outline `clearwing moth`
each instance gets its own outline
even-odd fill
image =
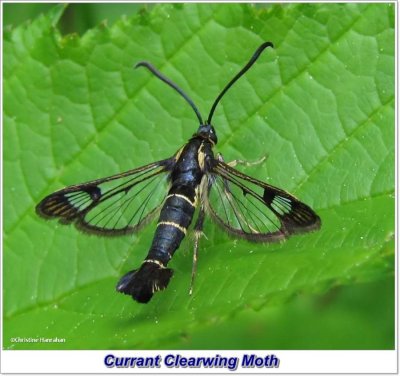
[[[265,42],[258,48],[245,66],[234,76],[217,97],[211,108],[208,118],[205,122],[193,101],[174,83],[148,62],[140,62],[135,66],[145,68],[180,94],[193,109],[200,124],[195,134],[171,157],[126,172],[76,185],[68,186],[45,197],[36,207],[37,214],[47,219],[58,218],[62,224],[73,224],[81,231],[104,236],[115,236],[135,233],[158,215],[158,223],[149,252],[140,267],[129,272],[122,277],[116,287],[117,291],[129,295],[139,303],[147,303],[155,292],[166,288],[173,274],[173,269],[166,267],[185,236],[197,209],[197,215],[194,227],[194,247],[191,292],[196,268],[199,243],[206,214],[218,225],[231,235],[255,242],[267,242],[280,241],[294,234],[303,233],[319,229],[321,224],[320,218],[312,209],[289,193],[244,174],[234,168],[240,161],[224,162],[221,153],[214,157],[213,149],[218,140],[212,121],[213,114],[220,100],[231,87],[255,62],[267,47],[273,47],[272,42]]]

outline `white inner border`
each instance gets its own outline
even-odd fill
[[[242,358],[244,354],[255,354],[261,357],[272,354],[276,355],[280,360],[280,368],[238,368],[235,372],[242,373],[358,373],[364,374],[383,373],[398,374],[398,276],[399,264],[397,255],[398,205],[398,128],[398,87],[397,83],[398,75],[398,7],[397,1],[387,1],[383,0],[369,1],[356,0],[350,1],[309,1],[293,0],[289,3],[307,3],[320,2],[345,3],[349,2],[364,3],[392,3],[395,7],[395,79],[396,83],[395,94],[396,99],[395,120],[395,139],[396,145],[395,168],[396,215],[395,220],[396,240],[395,263],[396,268],[395,283],[395,293],[396,297],[395,312],[396,321],[395,326],[395,350],[375,351],[290,351],[286,350],[250,351],[127,351],[55,350],[48,351],[36,350],[3,350],[3,338],[1,338],[1,373],[36,373],[40,374],[49,373],[148,373],[152,374],[165,373],[231,373],[227,368],[193,368],[168,368],[161,361],[161,368],[107,368],[104,364],[105,355],[112,354],[119,357],[123,356],[130,357],[146,357],[159,355],[163,358],[169,354],[178,354],[187,357],[214,356],[218,354],[222,356]],[[1,0],[1,28],[3,32],[3,3],[63,3],[67,1],[13,1]],[[120,3],[178,3],[187,1],[167,1],[161,0],[133,1],[119,0]],[[209,1],[203,0],[195,2],[200,3],[247,2],[245,1]],[[1,232],[1,266],[3,271],[3,236]],[[3,310],[1,310],[1,333],[3,333]],[[3,219],[3,195],[1,190],[1,211]],[[3,282],[1,278],[1,302],[3,303]],[[254,3],[274,3],[274,1],[250,1]],[[3,182],[3,159],[1,159],[1,177]],[[1,118],[1,138],[3,142],[3,122]],[[79,1],[79,3],[94,3],[103,1]],[[1,77],[3,77],[3,64],[1,65]],[[1,86],[1,98],[3,98],[3,86]],[[1,51],[1,63],[4,57]],[[0,107],[3,111],[3,101]]]

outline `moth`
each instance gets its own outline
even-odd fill
[[[147,255],[139,268],[129,271],[118,281],[116,291],[129,295],[139,303],[148,303],[155,292],[165,289],[173,275],[173,269],[166,267],[184,238],[195,216],[193,261],[190,293],[192,288],[197,265],[199,242],[206,214],[219,226],[232,236],[255,242],[267,242],[280,241],[294,234],[303,233],[319,229],[321,224],[320,218],[311,208],[287,192],[239,172],[234,167],[243,162],[238,160],[226,163],[221,154],[214,155],[213,150],[218,141],[212,120],[216,108],[221,99],[236,81],[252,66],[267,47],[273,47],[272,42],[264,42],[255,52],[247,63],[231,80],[216,98],[205,122],[194,102],[174,83],[147,61],[140,62],[135,66],[145,68],[181,95],[192,108],[199,122],[198,130],[172,157],[108,177],[66,187],[47,196],[36,207],[37,214],[47,219],[58,218],[62,224],[73,224],[81,231],[102,236],[116,236],[136,233],[158,215],[158,221],[153,240]]]

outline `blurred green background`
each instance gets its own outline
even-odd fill
[[[69,4],[59,24],[59,28],[63,34],[75,33],[82,34],[89,29],[105,21],[110,25],[123,16],[128,16],[143,8],[150,9],[153,5],[148,3],[126,4],[101,4],[88,3],[84,4]],[[54,6],[54,4],[37,3],[15,4],[6,4],[4,6],[4,12],[3,19],[4,25],[8,25],[17,26],[24,21],[33,19],[40,14],[46,12]],[[254,6],[261,7],[267,7],[271,4],[261,4],[259,3]]]
[[[144,7],[148,8],[153,5],[139,4],[93,4],[88,3],[84,4],[69,4],[59,25],[62,34],[77,33],[81,35],[87,30],[97,25],[105,20],[111,24],[123,15],[129,15]],[[47,3],[40,3],[10,4],[5,3],[4,8],[3,21],[5,25],[17,26],[25,21],[33,19],[42,13],[45,13],[52,8],[55,4]]]
[[[183,335],[180,341],[176,342],[176,348],[208,348],[212,337],[216,348],[227,348],[231,349],[269,347],[281,349],[339,349],[394,349],[394,275],[376,281],[335,288],[318,295],[308,294],[299,294],[286,304],[253,311],[240,312],[222,323],[216,322],[206,329],[192,332],[187,336]],[[110,25],[123,15],[130,15],[142,7],[151,7],[151,5],[135,4],[71,4],[63,16],[59,25],[63,34],[76,32],[81,35],[87,30],[106,20]],[[29,3],[31,4],[4,4],[4,12],[3,16],[4,26],[12,25],[14,27],[36,16],[54,6],[53,4]]]

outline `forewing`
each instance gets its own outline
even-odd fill
[[[286,192],[243,174],[222,162],[218,161],[208,175],[208,189],[204,189],[207,193],[205,200],[207,208],[213,219],[229,233],[255,241],[278,241],[296,233],[302,233],[315,230],[320,227],[320,218],[311,208]]]
[[[64,224],[74,223],[78,229],[91,233],[108,236],[129,234],[139,230],[145,224],[153,218],[162,203],[167,191],[169,181],[168,177],[172,160],[168,159],[150,164],[139,168],[105,178],[67,187],[52,194],[43,199],[36,207],[37,213],[46,218],[59,218],[60,222]]]

